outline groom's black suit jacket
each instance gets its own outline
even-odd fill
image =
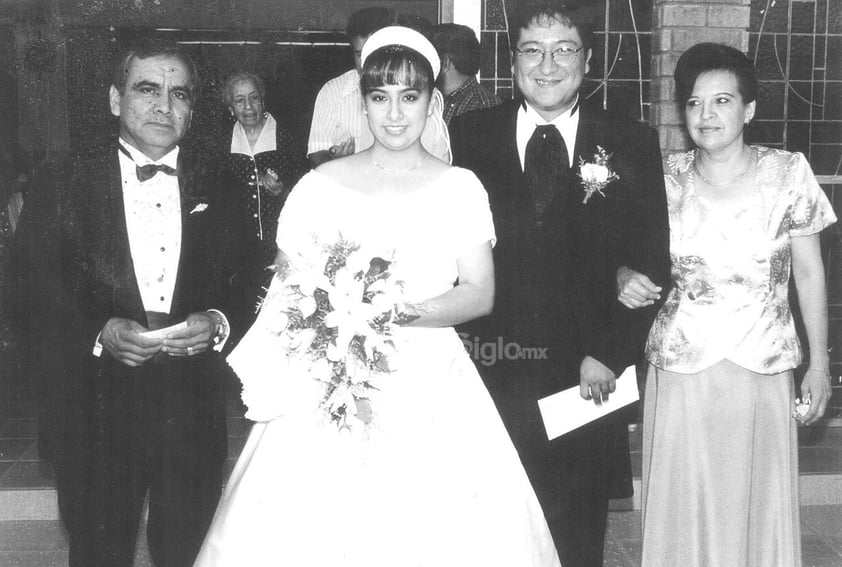
[[[125,317],[147,326],[147,318],[139,291],[128,238],[116,141],[41,171],[30,190],[15,240],[16,260],[30,299],[24,304],[30,324],[29,345],[32,373],[38,382],[41,404],[39,440],[42,456],[54,460],[119,443],[120,436],[130,430],[133,443],[194,456],[211,466],[220,466],[226,455],[224,382],[233,376],[217,352],[136,367],[124,366],[104,350],[99,358],[91,353],[99,332],[111,317]],[[239,201],[225,178],[203,176],[182,149],[178,164],[182,227],[180,257],[169,323],[181,322],[189,313],[214,308],[226,313],[236,337],[253,310],[254,283],[259,267],[255,247],[248,247]],[[105,451],[120,451],[121,447],[113,446]]]
[[[543,215],[536,212],[517,152],[516,121],[520,101],[514,100],[493,108],[464,114],[453,121],[450,132],[455,165],[473,170],[488,192],[497,238],[494,254],[496,279],[496,299],[493,313],[462,328],[464,342],[472,345],[474,357],[546,510],[549,506],[538,476],[571,475],[582,478],[605,478],[616,486],[617,479],[604,471],[621,471],[621,480],[630,481],[628,446],[624,427],[586,427],[576,433],[582,442],[565,449],[568,435],[548,443],[538,410],[537,399],[579,384],[579,365],[586,355],[599,360],[617,373],[641,360],[645,340],[657,306],[634,311],[624,308],[617,299],[615,272],[622,265],[638,270],[666,289],[669,283],[668,224],[661,159],[656,132],[642,125],[613,119],[603,111],[582,105],[574,151],[574,165]],[[595,194],[584,204],[584,189],[578,176],[580,159],[592,163],[598,145],[611,154],[610,164],[620,177],[606,186],[603,196]],[[478,353],[475,348],[496,342],[497,360],[489,361],[492,346]],[[513,343],[524,349],[546,349],[545,359],[535,350],[519,351],[505,345]],[[588,452],[604,452],[598,460],[575,452]],[[603,438],[619,433],[620,443]]]

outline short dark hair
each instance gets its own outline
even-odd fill
[[[382,7],[369,7],[354,12],[349,18],[346,29],[346,35],[349,40],[358,37],[366,38],[376,31],[394,23],[397,16],[392,10]]]
[[[189,77],[189,83],[188,88],[191,99],[195,99],[198,90],[199,82],[198,68],[192,58],[179,47],[175,42],[155,40],[150,40],[139,42],[130,47],[124,54],[115,67],[112,80],[112,84],[120,94],[124,94],[128,75],[132,64],[135,59],[147,59],[153,57],[172,57],[181,61],[187,69]]]
[[[480,45],[473,30],[467,26],[457,24],[447,23],[435,27],[432,34],[431,41],[442,59],[446,56],[451,60],[457,71],[465,75],[474,76],[479,71],[481,53]]]
[[[361,91],[365,94],[385,85],[406,85],[432,94],[434,86],[434,72],[428,60],[417,51],[402,45],[389,45],[378,48],[367,57],[363,66],[360,79]]]
[[[758,89],[758,81],[755,69],[748,57],[737,49],[723,44],[711,43],[700,43],[691,47],[681,55],[677,63],[674,74],[676,96],[681,105],[685,105],[692,94],[697,79],[701,74],[711,71],[725,71],[733,73],[737,80],[738,89],[744,103],[749,103],[756,100]]]
[[[409,28],[417,31],[429,39],[429,38],[433,31],[434,27],[431,21],[424,17],[414,14],[397,14],[395,20],[388,25],[396,25]]]
[[[515,7],[509,20],[509,33],[510,47],[512,51],[516,49],[522,30],[534,25],[550,25],[555,21],[578,32],[585,50],[590,49],[593,41],[594,19],[593,6],[588,6],[586,0],[575,1],[567,0],[521,0]]]
[[[227,76],[223,82],[222,89],[222,98],[226,105],[231,106],[233,103],[233,92],[234,86],[238,83],[247,81],[252,83],[257,89],[262,101],[265,101],[265,95],[266,91],[264,82],[260,76],[252,71],[244,70],[240,70],[234,72]]]

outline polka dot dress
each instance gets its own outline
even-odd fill
[[[307,164],[303,149],[298,146],[290,134],[278,127],[276,150],[258,153],[254,157],[239,153],[229,154],[230,166],[239,192],[246,200],[247,220],[251,237],[260,242],[262,250],[262,258],[264,265],[272,265],[277,249],[275,239],[278,217],[289,192],[307,169]],[[266,173],[267,169],[273,170],[283,184],[283,192],[274,196],[258,184],[258,178]]]

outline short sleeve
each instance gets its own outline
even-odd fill
[[[319,241],[329,242],[338,239],[338,229],[330,208],[324,206],[324,189],[325,177],[315,171],[309,171],[293,188],[279,216],[276,238],[277,247],[286,254],[295,265],[310,259],[320,257],[317,251]]]
[[[837,218],[826,195],[816,180],[809,164],[803,154],[795,153],[790,163],[791,171],[791,187],[792,203],[790,209],[790,221],[789,234],[793,237],[806,236],[818,233],[825,228],[836,222]]]
[[[458,177],[452,188],[453,201],[450,207],[452,226],[456,227],[453,242],[455,248],[457,252],[457,258],[469,252],[485,242],[490,241],[493,247],[496,242],[496,235],[487,193],[481,183],[473,173],[464,169],[456,168]]]
[[[336,112],[336,108],[338,100],[338,94],[335,87],[335,80],[331,80],[323,86],[317,95],[315,102],[308,142],[308,155],[321,151],[329,149],[332,145],[331,140],[331,132],[337,120]]]

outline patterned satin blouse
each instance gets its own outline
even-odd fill
[[[727,210],[697,195],[694,188],[693,151],[673,155],[666,160],[665,179],[669,212],[671,261],[673,286],[651,329],[646,349],[648,360],[656,367],[677,373],[696,373],[726,359],[759,374],[776,374],[793,368],[801,362],[802,354],[788,300],[788,286],[791,270],[791,238],[816,234],[837,220],[832,208],[803,154],[756,146],[758,160],[755,193],[738,207]]]

